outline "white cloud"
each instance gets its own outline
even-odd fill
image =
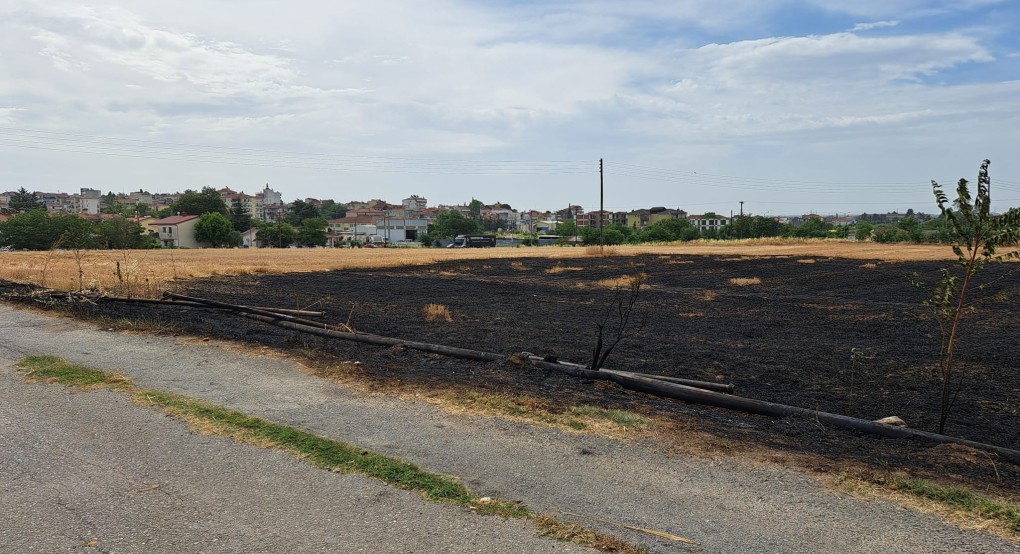
[[[911,0],[902,3],[806,1],[840,15],[848,32],[762,37],[762,30],[777,26],[770,13],[803,5],[792,0],[749,2],[727,0],[607,2],[477,3],[446,0],[425,4],[381,0],[370,3],[258,0],[221,2],[135,0],[118,8],[18,1],[0,10],[0,107],[1,120],[27,127],[201,144],[243,146],[281,150],[421,156],[584,159],[613,156],[700,165],[746,163],[772,148],[794,150],[803,142],[817,151],[871,147],[875,140],[862,134],[909,135],[918,129],[965,128],[961,122],[974,116],[988,129],[1001,129],[1012,113],[1017,83],[992,82],[979,86],[944,83],[956,68],[996,62],[982,35],[948,27],[917,35],[907,23],[926,10],[951,9],[951,2]],[[258,175],[258,170],[210,167],[210,176]],[[697,42],[698,32],[716,33],[718,44]],[[567,191],[543,182],[534,194]],[[910,141],[890,144],[890,152]]]
[[[899,22],[894,20],[889,20],[887,21],[879,21],[867,23],[857,23],[851,30],[851,32],[864,31],[880,28],[896,27]]]

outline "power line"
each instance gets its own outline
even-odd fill
[[[162,142],[0,127],[0,146],[71,153],[174,161],[289,168],[393,173],[516,175],[593,174],[597,167],[594,161],[560,160],[491,160],[435,159],[333,154],[255,149]]]

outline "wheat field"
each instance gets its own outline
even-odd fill
[[[539,247],[460,249],[391,248],[385,249],[194,249],[110,251],[106,250],[27,252],[0,252],[0,279],[62,290],[99,290],[115,294],[156,297],[176,280],[222,275],[240,275],[422,265],[451,260],[551,258],[566,259],[604,255],[617,257],[644,254],[669,255],[710,255],[764,257],[806,257],[814,256],[893,261],[946,260],[955,258],[946,245],[883,244],[826,240],[770,240],[702,241],[672,245],[628,245],[608,247],[602,252],[596,247]]]

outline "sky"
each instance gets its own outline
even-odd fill
[[[432,205],[498,201],[519,209],[560,209],[572,204],[617,211],[659,206],[702,212],[778,215],[936,211],[930,181],[954,190],[960,177],[975,182],[981,160],[989,158],[994,211],[1020,204],[1020,3],[1008,0],[593,0],[365,1],[325,0],[148,0],[104,2],[0,0],[0,190],[77,191],[84,187],[117,192],[172,192],[211,186],[255,193],[268,184],[285,198],[398,201],[416,193]]]

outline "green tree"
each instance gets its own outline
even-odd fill
[[[238,199],[233,200],[230,210],[229,218],[234,229],[239,232],[244,232],[251,228],[252,224],[252,216],[245,205]]]
[[[10,195],[9,206],[10,210],[16,214],[26,212],[33,210],[45,208],[44,204],[36,198],[34,194],[22,187],[18,190]]]
[[[284,222],[276,223],[259,223],[258,240],[269,247],[285,248],[295,243],[298,238],[298,232],[291,224]]]
[[[93,225],[90,221],[74,215],[69,214],[50,217],[49,226],[51,230],[57,237],[54,247],[72,250],[79,250],[97,247],[93,231]]]
[[[641,242],[669,242],[681,240],[686,241],[692,240],[698,238],[699,234],[690,221],[685,218],[668,218],[666,219],[661,219],[653,223],[640,232],[636,234],[634,240]]]
[[[231,232],[234,231],[233,226],[228,218],[221,213],[217,212],[206,212],[201,215],[198,221],[195,225],[195,238],[198,242],[208,244],[214,247],[220,247],[230,244]]]
[[[74,215],[48,216],[45,210],[37,209],[21,213],[12,218],[0,228],[0,246],[8,246],[15,249],[40,250],[48,250],[53,248],[76,249],[93,248],[92,224],[87,220]]]
[[[874,226],[871,222],[861,221],[856,224],[855,234],[855,238],[859,241],[870,240],[871,236]]]
[[[874,241],[880,243],[890,243],[905,242],[910,240],[910,235],[904,230],[893,224],[880,224],[874,226],[871,233]]]
[[[828,236],[829,232],[832,228],[832,225],[827,223],[823,219],[813,217],[806,220],[798,227],[793,230],[793,235],[797,237],[808,238],[823,238]]]
[[[746,224],[746,233],[742,235],[746,238],[756,238],[773,237],[781,235],[783,230],[782,224],[774,218],[759,216],[746,216],[742,218],[735,218],[734,222],[738,222],[742,224]]]
[[[579,227],[578,230],[577,236],[581,237],[582,240],[585,245],[595,245],[599,244],[599,231],[597,227],[586,226],[584,227]]]
[[[113,192],[109,192],[101,197],[101,213],[119,213],[124,207],[118,201],[117,195]]]
[[[989,166],[991,161],[985,159],[979,170],[976,195],[972,198],[967,179],[960,179],[957,186],[957,197],[952,203],[935,180],[931,183],[938,207],[951,226],[954,239],[952,249],[957,258],[956,269],[948,268],[942,270],[940,279],[932,289],[932,295],[926,303],[932,310],[939,324],[941,341],[939,354],[940,412],[938,433],[943,433],[950,413],[962,390],[966,373],[958,368],[955,357],[960,331],[965,324],[965,316],[972,312],[973,301],[968,302],[970,293],[981,288],[976,282],[976,275],[986,264],[1020,258],[1020,209],[1012,208],[1000,215],[992,215],[991,210]]]
[[[201,192],[187,191],[180,196],[171,206],[170,213],[177,213],[193,215],[201,215],[206,213],[215,212],[225,216],[229,213],[227,206],[217,191],[211,187],[204,187]]]
[[[118,216],[104,221],[97,226],[98,239],[103,247],[113,249],[136,249],[147,248],[151,245],[142,226],[121,216]]]
[[[324,246],[327,241],[327,223],[325,219],[321,218],[310,218],[304,220],[298,229],[299,239],[300,243],[305,246]]]
[[[119,212],[123,217],[128,218],[136,216],[147,216],[153,213],[153,209],[149,204],[141,203],[133,205],[118,205]]]
[[[480,222],[481,218],[481,210],[484,205],[481,201],[473,198],[468,205],[469,213],[471,218]]]
[[[569,220],[557,224],[552,233],[562,237],[577,236],[577,227],[575,221]]]
[[[453,210],[445,210],[438,213],[434,223],[429,226],[428,233],[431,236],[438,239],[447,239],[452,238],[458,235],[481,233],[484,229],[479,221],[466,218],[458,212]]]
[[[50,224],[50,220],[44,209],[35,209],[20,213],[9,220],[0,227],[0,245],[16,249],[35,250],[48,250],[53,247],[59,237]]]
[[[321,217],[319,210],[315,205],[299,199],[293,202],[284,217],[284,221],[295,227],[300,227],[303,221],[307,219]]]
[[[319,209],[320,215],[323,218],[327,220],[343,218],[346,214],[348,208],[342,204],[338,204],[333,199],[329,199],[322,202],[322,204]]]
[[[911,215],[900,220],[897,224],[898,228],[904,231],[906,239],[915,242],[920,242],[921,238],[921,226],[917,219],[912,215]]]

